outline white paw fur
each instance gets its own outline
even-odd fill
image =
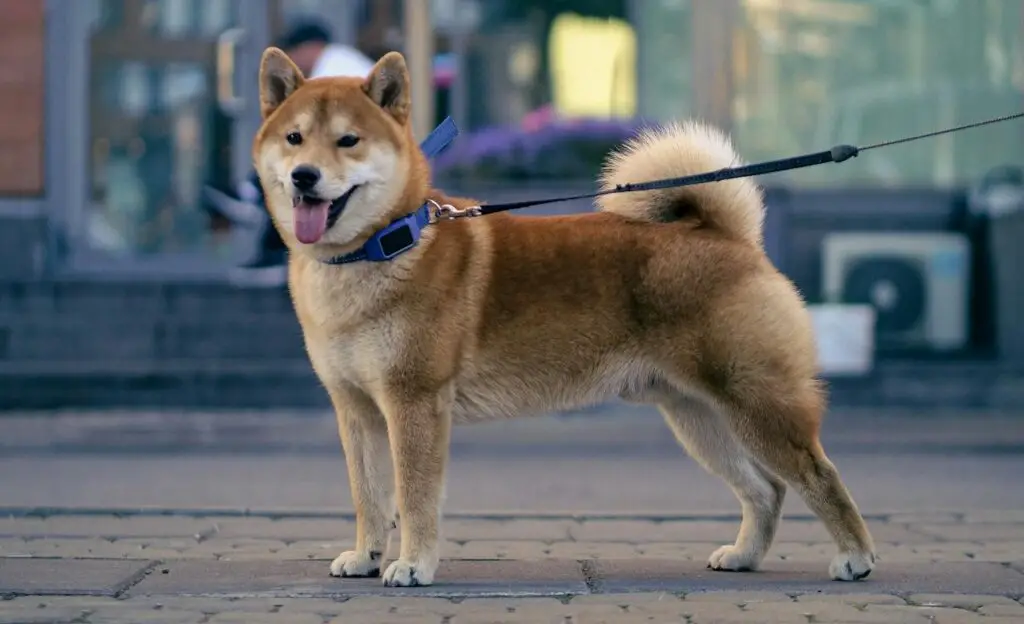
[[[391,587],[401,587],[424,586],[432,585],[435,571],[437,566],[427,564],[422,562],[418,563],[402,559],[398,559],[390,564],[383,574],[383,585]]]
[[[843,581],[853,581],[860,580],[868,576],[874,567],[875,559],[874,554],[850,553],[840,553],[833,558],[829,568],[830,577],[834,580]]]
[[[370,577],[379,575],[382,557],[380,553],[345,551],[330,563],[330,575],[336,577]]]
[[[757,569],[760,563],[754,552],[747,550],[738,549],[735,545],[724,545],[716,550],[709,558],[707,567],[717,571],[752,571]]]

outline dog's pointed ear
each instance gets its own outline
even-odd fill
[[[377,62],[364,83],[363,87],[368,96],[378,105],[394,117],[400,124],[405,125],[409,117],[411,106],[411,82],[407,66],[403,55],[394,51],[386,54]]]
[[[264,52],[261,59],[260,72],[260,97],[261,115],[266,119],[272,113],[293,93],[304,83],[305,79],[301,71],[283,51],[275,47],[269,47]]]

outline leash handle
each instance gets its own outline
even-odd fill
[[[428,159],[435,157],[447,148],[450,144],[459,134],[459,129],[452,118],[448,116],[421,142],[420,149]]]

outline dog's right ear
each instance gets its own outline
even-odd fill
[[[400,124],[405,125],[409,117],[411,106],[411,84],[408,69],[404,58],[401,53],[393,51],[384,55],[375,65],[363,85],[363,89],[375,103],[394,117]]]
[[[260,72],[260,99],[261,113],[264,119],[274,112],[282,103],[304,83],[305,79],[301,71],[289,57],[281,50],[275,47],[269,47],[264,52],[261,59]]]

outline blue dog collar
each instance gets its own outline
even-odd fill
[[[430,204],[424,204],[415,212],[392,222],[384,228],[378,231],[358,250],[342,255],[323,260],[324,264],[339,265],[362,261],[372,261],[376,262],[387,261],[416,246],[420,238],[422,230],[430,223]]]
[[[428,202],[412,213],[394,221],[372,235],[361,248],[349,253],[323,260],[325,264],[340,265],[363,261],[381,262],[390,260],[416,246],[420,239],[422,230],[431,222],[431,204]],[[447,118],[425,138],[420,147],[427,158],[433,158],[442,152],[458,135],[458,129],[451,117]]]

